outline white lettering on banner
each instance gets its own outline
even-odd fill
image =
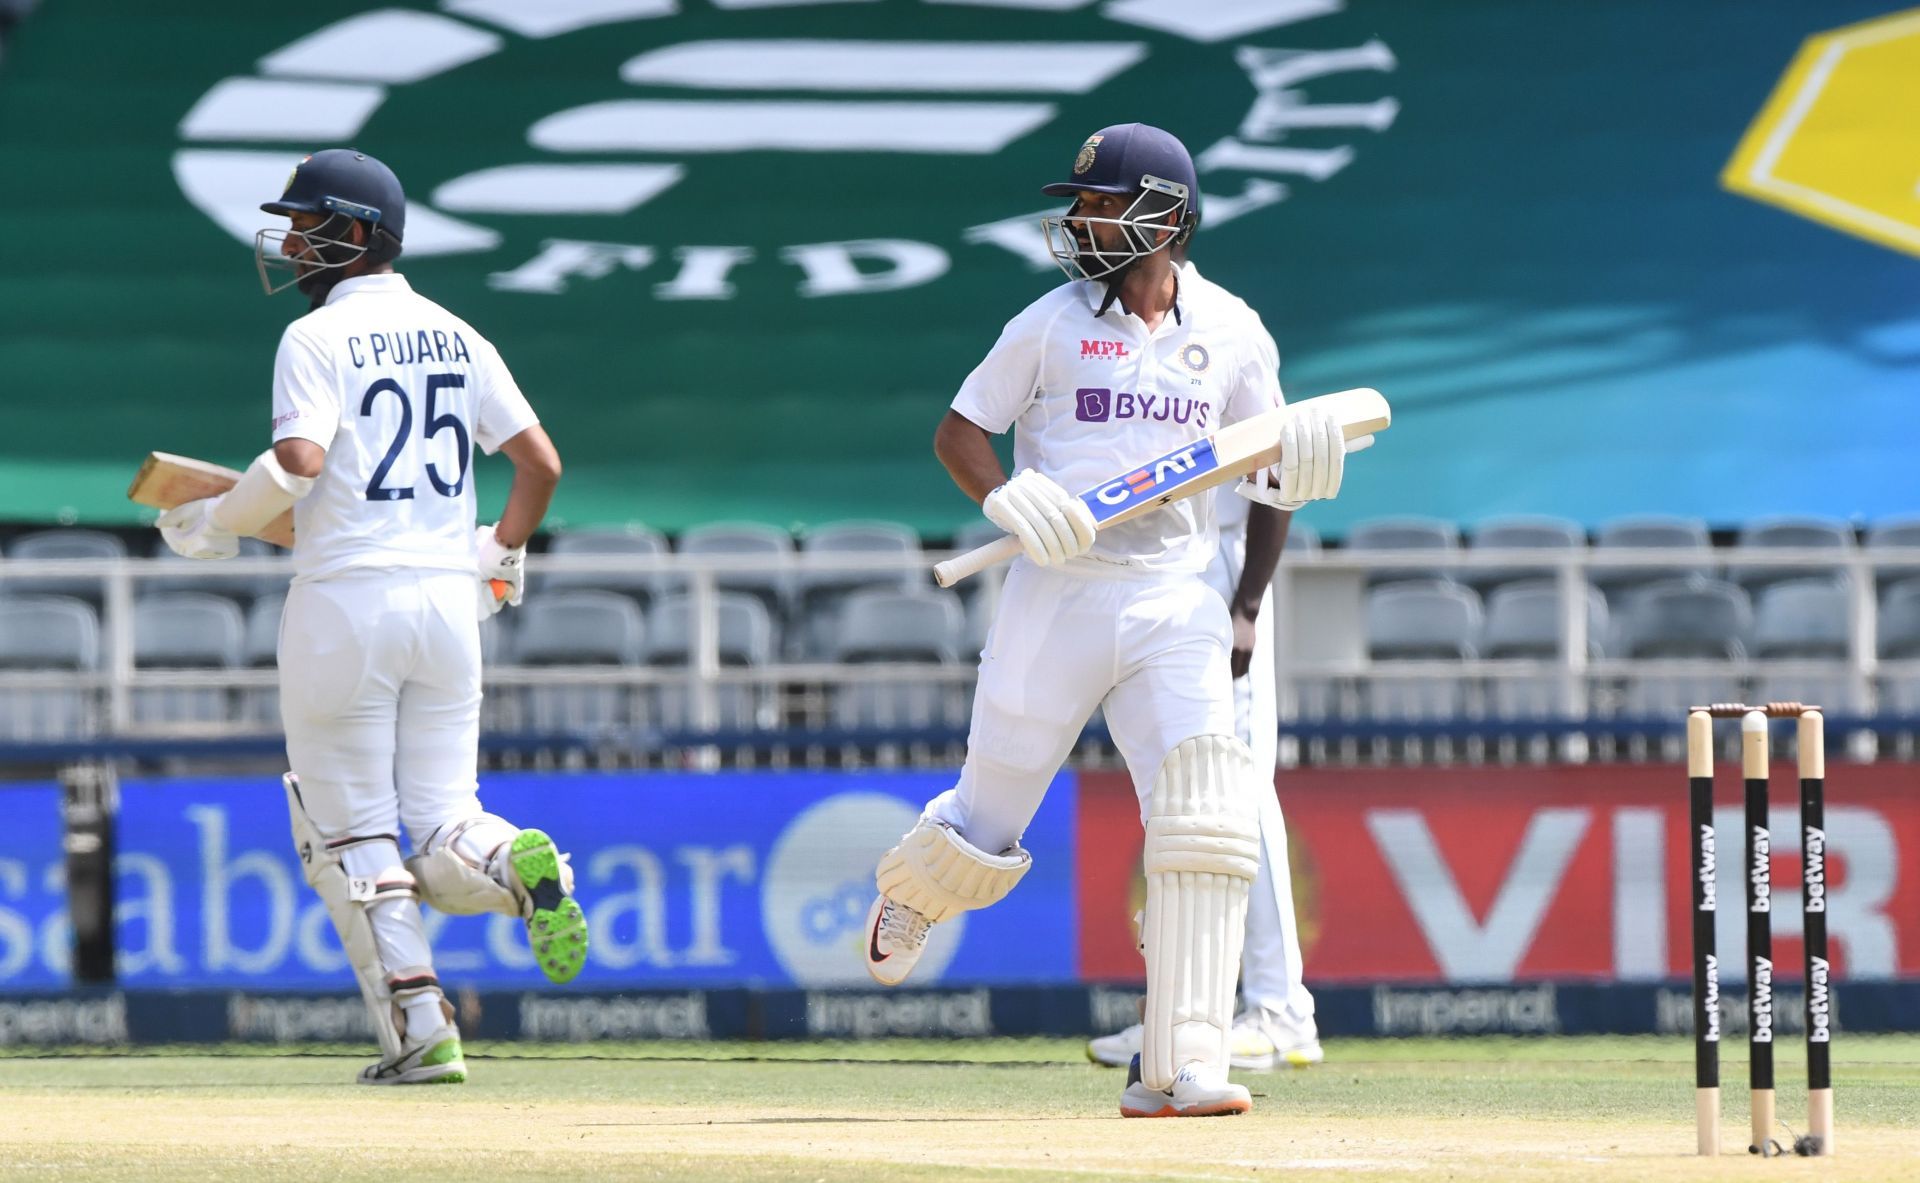
[[[755,854],[750,846],[741,844],[718,849],[698,846],[684,846],[675,848],[675,859],[688,868],[690,876],[689,890],[693,937],[683,956],[683,964],[690,966],[726,966],[738,961],[738,954],[724,945],[722,929],[722,887],[729,876],[748,886],[755,880]]]
[[[1548,808],[1535,812],[1483,924],[1477,923],[1423,816],[1412,810],[1368,810],[1366,824],[1445,979],[1459,981],[1504,981],[1513,978],[1565,876],[1566,868],[1587,829],[1592,811],[1582,808]]]
[[[294,896],[289,867],[285,861],[258,849],[227,859],[227,813],[222,807],[196,805],[185,808],[185,816],[198,828],[202,891],[203,965],[210,971],[230,970],[242,974],[268,974],[279,967],[292,943]],[[264,894],[268,930],[258,949],[244,949],[233,942],[229,922],[229,900],[234,884],[253,879]]]
[[[1828,808],[1823,856],[1827,863],[1837,861],[1845,869],[1844,881],[1825,885],[1829,940],[1843,947],[1848,978],[1883,979],[1898,976],[1900,963],[1899,935],[1889,911],[1901,874],[1899,843],[1885,814],[1861,805]],[[1725,965],[1745,964],[1745,907],[1720,910],[1716,924],[1716,941]],[[1797,805],[1780,805],[1770,812],[1772,854],[1798,860],[1801,837]],[[1787,901],[1770,916],[1775,938],[1799,939],[1805,926],[1796,892],[1782,887]],[[1747,871],[1744,858],[1721,859],[1719,889],[1740,900]],[[1745,832],[1744,812],[1737,804],[1716,809],[1715,824],[1724,833]]]
[[[643,245],[558,239],[550,239],[543,242],[540,252],[527,262],[509,271],[492,273],[488,277],[488,285],[496,290],[549,294],[558,294],[567,290],[569,278],[596,279],[605,277],[618,267],[637,272],[649,266],[655,257],[653,247]]]
[[[443,933],[452,916],[431,908],[422,908],[423,927],[432,952],[436,971],[445,974],[480,972],[486,968],[486,956],[481,950],[454,946]]]
[[[807,996],[807,1035],[817,1038],[874,1038],[891,1036],[984,1037],[992,1034],[989,990],[981,989],[966,992],[906,994],[841,994],[810,991]]]
[[[14,1001],[0,998],[0,1047],[22,1043],[47,1044],[123,1044],[129,1041],[125,996],[115,993],[103,998]]]
[[[25,916],[11,909],[0,907],[0,983],[21,974],[32,963],[34,952],[33,928]],[[25,896],[28,879],[27,864],[17,859],[0,858],[0,900],[20,900]]]
[[[493,915],[488,918],[486,930],[486,945],[488,952],[499,966],[514,969],[534,969],[537,964],[526,939],[524,924],[519,918],[502,915]],[[602,938],[593,934],[590,938],[590,956],[598,956],[600,952],[597,942]]]
[[[66,908],[62,907],[47,916],[42,922],[39,938],[40,957],[43,968],[56,976],[65,977],[71,974],[72,938],[69,915]],[[65,861],[55,861],[47,865],[42,876],[42,890],[49,899],[65,899]]]
[[[684,995],[661,997],[605,998],[576,998],[523,994],[518,1002],[521,1038],[581,1042],[609,1039],[711,1039],[704,992],[690,992]]]
[[[800,267],[806,273],[798,293],[806,298],[891,291],[919,286],[936,280],[947,272],[951,263],[946,252],[933,244],[900,239],[872,239],[788,246],[781,251],[781,258]],[[857,266],[860,261],[882,264],[885,270],[867,271]]]
[[[116,973],[123,978],[145,973],[178,974],[187,967],[176,942],[174,894],[171,872],[163,860],[151,854],[127,852],[115,857],[116,887],[115,923],[117,944]],[[145,948],[135,947],[129,931],[135,923],[144,923],[146,940]],[[137,894],[132,889],[137,883],[145,889]]]
[[[1390,128],[1399,111],[1398,101],[1389,97],[1362,104],[1310,104],[1295,86],[1314,78],[1356,71],[1392,72],[1398,64],[1387,44],[1375,39],[1356,47],[1319,51],[1241,47],[1234,57],[1260,93],[1240,126],[1240,135],[1250,140],[1271,141],[1283,139],[1288,131],[1303,128],[1352,127],[1380,132]]]
[[[963,240],[969,243],[997,246],[1023,259],[1033,271],[1043,271],[1053,267],[1054,263],[1041,222],[1042,218],[1058,213],[1058,206],[971,227],[963,231]],[[1208,225],[1214,224],[1213,206],[1205,204]]]
[[[688,246],[676,249],[675,258],[680,262],[680,270],[671,281],[655,285],[654,292],[657,298],[668,300],[723,300],[732,298],[737,290],[727,279],[733,268],[754,259],[755,251],[748,246]]]
[[[643,964],[657,968],[670,968],[676,963],[667,944],[665,875],[659,859],[651,851],[636,845],[620,845],[602,849],[594,854],[588,864],[588,881],[606,885],[621,871],[631,872],[636,883],[633,891],[604,894],[590,909],[591,948],[596,962],[615,970]],[[619,916],[630,914],[637,931],[634,941],[622,943],[613,938]]]
[[[1667,978],[1667,902],[1665,813],[1649,806],[1617,809],[1612,820],[1614,889],[1613,894],[1613,967],[1615,976],[1621,981],[1657,981]]]
[[[1376,985],[1372,996],[1375,1033],[1382,1036],[1443,1035],[1483,1033],[1552,1034],[1560,1031],[1556,991],[1550,983],[1524,989],[1454,990],[1408,990]]]

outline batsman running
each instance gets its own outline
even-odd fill
[[[956,786],[931,801],[917,825],[880,861],[865,945],[869,973],[886,985],[905,981],[937,921],[1003,899],[1031,866],[1018,841],[1093,709],[1100,706],[1141,797],[1148,896],[1142,933],[1149,983],[1141,1049],[1119,1106],[1124,1117],[1195,1116],[1249,1112],[1250,1093],[1227,1078],[1232,1009],[1248,890],[1260,864],[1256,793],[1267,777],[1236,732],[1230,673],[1231,630],[1225,601],[1202,578],[1217,545],[1213,498],[1196,496],[1097,532],[1090,510],[1067,490],[1090,488],[1121,468],[1282,404],[1276,348],[1255,312],[1172,257],[1200,223],[1197,177],[1188,151],[1171,133],[1140,123],[1105,127],[1080,146],[1067,177],[1042,189],[1073,204],[1044,224],[1052,254],[1070,279],[1018,314],[961,389],[936,432],[935,450],[959,487],[1023,547],[1008,576],[981,662],[965,763]],[[1289,509],[1338,492],[1348,444],[1335,416],[1304,409],[1283,428],[1281,462],[1247,490]],[[991,436],[1015,428],[1016,475],[1008,480],[992,448]]]
[[[469,325],[414,291],[392,265],[402,249],[407,204],[400,183],[388,166],[356,150],[330,149],[300,160],[280,197],[260,207],[292,224],[256,234],[256,264],[268,296],[293,285],[310,299],[310,311],[285,329],[274,363],[272,445],[227,493],[170,509],[157,522],[169,547],[190,559],[232,558],[240,535],[250,535],[293,507],[293,578],[283,612],[278,650],[281,708],[291,772],[283,778],[294,838],[308,881],[325,902],[370,1009],[383,1057],[358,1075],[363,1084],[462,1082],[467,1072],[453,1012],[436,977],[419,903],[453,914],[500,913],[524,918],[535,958],[551,981],[569,981],[585,962],[587,931],[566,858],[540,829],[522,829],[483,810],[477,795],[481,618],[522,600],[525,543],[544,515],[561,472],[558,454],[494,347]],[[476,530],[471,449],[507,453],[515,470],[500,522]],[[399,836],[404,825],[413,854],[403,859]]]

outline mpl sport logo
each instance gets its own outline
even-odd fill
[[[1143,502],[1169,497],[1187,482],[1218,467],[1218,460],[1210,440],[1201,440],[1184,446],[1103,485],[1082,496],[1097,522],[1103,522]]]
[[[182,117],[171,171],[184,197],[235,238],[251,246],[262,200],[282,190],[287,168],[315,146],[351,144],[387,158],[409,188],[406,257],[484,257],[485,270],[450,268],[500,292],[547,298],[610,288],[626,299],[723,302],[772,294],[806,299],[884,293],[931,285],[954,272],[1003,267],[1011,278],[1051,270],[1035,190],[1089,156],[1090,112],[1115,120],[1142,117],[1141,93],[1195,91],[1215,104],[1178,122],[1203,180],[1206,233],[1270,212],[1303,187],[1329,183],[1355,160],[1358,143],[1393,126],[1400,104],[1391,96],[1351,101],[1398,65],[1387,44],[1335,22],[1344,0],[1109,0],[1067,13],[1048,0],[999,0],[990,8],[932,0],[863,6],[856,23],[832,0],[717,0],[711,5],[645,0],[443,0],[439,4],[386,5],[335,18],[285,45],[248,47],[245,72],[217,78]],[[916,194],[965,194],[964,201],[882,200],[909,185]]]

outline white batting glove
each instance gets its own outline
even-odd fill
[[[988,494],[982,506],[986,518],[1018,539],[1029,559],[1038,566],[1055,566],[1086,552],[1092,546],[1096,533],[1095,521],[1086,505],[1045,475],[1028,468]]]
[[[1287,511],[1298,510],[1310,501],[1336,497],[1343,483],[1345,455],[1362,450],[1375,442],[1372,434],[1346,441],[1341,423],[1327,410],[1307,405],[1288,418],[1281,428],[1281,461],[1236,487],[1236,492],[1249,499]]]
[[[164,541],[178,555],[192,559],[226,559],[235,557],[238,552],[238,535],[213,524],[210,515],[219,498],[207,498],[188,502],[162,513],[155,521]]]
[[[526,548],[524,544],[515,548],[505,547],[497,538],[494,525],[477,527],[476,533],[477,563],[483,598],[494,594],[488,585],[490,580],[501,580],[509,586],[509,592],[502,602],[518,606],[523,598]]]

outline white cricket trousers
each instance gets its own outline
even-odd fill
[[[1304,1024],[1314,1017],[1314,1000],[1302,981],[1303,964],[1291,880],[1287,833],[1281,805],[1271,783],[1277,759],[1277,727],[1276,622],[1271,586],[1263,599],[1255,630],[1255,644],[1247,676],[1233,680],[1236,734],[1250,746],[1255,768],[1264,771],[1268,787],[1258,795],[1258,818],[1262,858],[1249,898],[1242,957],[1242,1003],[1285,1014],[1294,1024]],[[1205,578],[1224,601],[1230,601],[1244,566],[1244,531],[1222,538],[1222,544]]]
[[[291,586],[283,612],[278,649],[282,715],[291,769],[300,777],[302,799],[316,828],[328,838],[407,833],[416,849],[439,826],[482,813],[476,789],[481,672],[475,575],[463,572],[385,568],[351,572]]]
[[[1018,841],[1095,707],[1102,707],[1112,739],[1128,765],[1143,811],[1161,764],[1174,746],[1197,735],[1235,733],[1228,658],[1229,629],[1224,600],[1193,574],[1101,578],[1051,572],[1017,559],[1005,583],[980,666],[966,757],[958,784],[929,803],[927,816],[953,826],[978,849],[996,853]]]

